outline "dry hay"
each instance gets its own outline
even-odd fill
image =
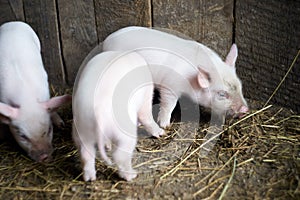
[[[82,181],[80,164],[77,152],[71,138],[71,112],[69,107],[62,111],[63,118],[67,119],[65,129],[55,129],[54,142],[55,151],[53,156],[54,160],[50,163],[43,164],[32,162],[12,140],[1,142],[0,174],[0,199],[79,199],[83,198],[94,199],[180,199],[215,199],[219,198],[228,199],[270,199],[300,199],[299,172],[300,116],[286,109],[274,107],[269,107],[258,109],[262,106],[252,101],[253,113],[241,120],[229,120],[225,126],[223,133],[219,136],[216,144],[206,157],[200,157],[199,152],[203,145],[203,140],[208,122],[203,122],[195,128],[195,123],[176,123],[167,131],[168,135],[160,139],[141,137],[137,146],[133,162],[135,167],[139,172],[138,178],[128,183],[118,178],[115,168],[105,166],[101,161],[97,160],[97,181],[88,184]]]

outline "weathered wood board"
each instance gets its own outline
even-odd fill
[[[13,21],[17,20],[24,21],[25,17],[24,19],[23,1],[21,0],[0,0],[0,24],[5,23],[3,22]]]
[[[32,26],[32,27],[37,33],[41,42],[42,53],[43,57],[44,65],[48,74],[50,83],[55,85],[64,86],[65,80],[65,76],[63,68],[62,57],[61,51],[59,34],[57,18],[56,1],[54,0],[33,0],[29,1],[24,1],[24,10],[26,22]]]
[[[109,34],[121,28],[132,25],[143,26],[147,27],[151,26],[151,0],[108,0],[106,1],[95,1],[95,5],[97,25],[97,30],[98,34],[99,42],[103,41]]]
[[[69,86],[71,86],[75,80],[77,72],[81,64],[85,57],[97,44],[98,40],[97,35],[93,0],[65,0],[63,1],[58,1],[58,7],[60,31],[62,50],[62,54],[66,72],[67,78],[66,80]]]
[[[251,98],[266,102],[273,92],[284,76],[297,53],[300,48],[300,1],[292,0],[287,1],[271,0],[265,0],[259,1],[249,0],[247,1],[237,1],[236,9],[236,41],[240,48],[237,71],[244,80],[244,90],[247,96]],[[298,58],[298,61],[280,89],[277,92],[271,102],[284,106],[293,108],[295,111],[300,112],[300,62]]]
[[[190,1],[182,0],[153,0],[153,26],[155,27],[172,29],[184,34],[210,47],[223,57],[226,55],[229,50],[232,43],[233,17],[233,0],[204,0],[198,1],[194,0]]]

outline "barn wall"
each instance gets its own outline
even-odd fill
[[[245,96],[265,102],[266,102],[278,85],[284,76],[300,48],[300,1],[294,0],[288,0],[284,1],[278,0],[263,0],[259,1],[251,0],[245,1],[236,1],[236,41],[239,46],[239,57],[237,65],[238,67],[237,71],[244,81],[244,86]],[[276,93],[271,102],[283,106],[289,107],[300,113],[300,58],[298,60],[283,84]]]
[[[299,24],[300,2],[296,0],[263,0],[258,2],[253,0],[242,1],[238,0],[112,0],[103,1],[96,0],[0,0],[0,24],[8,21],[17,20],[25,21],[31,25],[37,33],[42,43],[42,51],[45,67],[49,75],[49,80],[53,86],[61,88],[70,88],[75,80],[78,69],[86,55],[109,34],[120,28],[131,25],[136,25],[150,27],[168,28],[182,33],[212,48],[224,58],[228,51],[232,42],[236,42],[239,48],[239,54],[237,66],[237,72],[242,79],[246,98],[256,99],[262,101],[266,101],[283,76],[296,53],[299,48]],[[284,84],[271,102],[289,106],[300,113],[299,88],[299,60]]]
[[[213,49],[224,58],[230,48],[232,41],[233,15],[233,0],[201,0],[203,1],[195,0],[188,1],[182,0],[153,0],[153,27],[167,28],[178,31],[183,34],[208,46]]]

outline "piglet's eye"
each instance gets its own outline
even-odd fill
[[[23,140],[29,141],[29,139],[26,135],[22,134],[20,134],[20,138]]]
[[[218,96],[222,98],[229,98],[229,96],[227,92],[225,91],[218,91]]]

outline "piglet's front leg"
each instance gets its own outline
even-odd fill
[[[164,128],[170,126],[171,116],[172,112],[174,109],[176,105],[178,98],[177,96],[171,93],[167,90],[161,90],[160,93],[161,98],[160,99],[160,110],[158,114],[158,121],[161,127]]]
[[[152,113],[152,93],[148,93],[147,96],[145,96],[146,101],[143,104],[138,113],[138,118],[139,122],[143,125],[147,132],[151,134],[153,136],[158,138],[166,133],[165,132],[165,131],[159,127],[157,123],[154,121]],[[149,90],[153,90],[151,87]]]
[[[95,181],[96,179],[95,161],[95,149],[94,145],[93,145],[83,144],[85,145],[81,145],[80,152],[81,156],[81,160],[83,167],[83,177],[84,181]]]

